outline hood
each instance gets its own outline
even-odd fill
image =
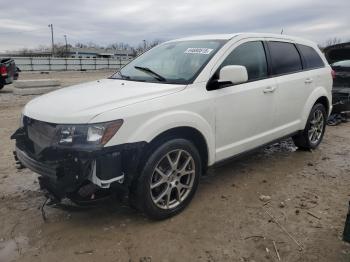
[[[93,118],[101,113],[159,97],[178,92],[184,89],[187,85],[179,85],[156,83],[139,82],[114,79],[105,79],[77,85],[60,89],[56,91],[46,94],[34,99],[27,104],[24,109],[23,114],[31,118],[45,122],[61,124],[76,124],[87,123]]]

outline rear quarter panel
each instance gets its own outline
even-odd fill
[[[327,62],[326,67],[318,69],[312,70],[311,69],[310,74],[314,81],[314,85],[313,89],[304,106],[302,113],[302,118],[300,130],[302,130],[305,128],[308,117],[311,110],[316,101],[321,97],[326,97],[328,100],[329,106],[327,109],[329,115],[332,109],[332,84],[333,82],[331,74],[331,69]]]

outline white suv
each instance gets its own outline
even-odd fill
[[[180,39],[163,43],[138,57],[109,78],[66,88],[41,96],[29,102],[24,108],[20,127],[12,137],[16,142],[15,156],[18,163],[38,173],[41,187],[49,192],[57,202],[66,197],[80,204],[103,199],[112,193],[121,192],[132,205],[153,218],[162,219],[178,213],[188,205],[196,190],[200,177],[210,165],[291,135],[296,145],[304,149],[314,149],[320,144],[325,130],[326,120],[331,110],[331,94],[332,80],[331,69],[316,44],[302,39],[281,35],[242,33],[237,34],[199,36]]]

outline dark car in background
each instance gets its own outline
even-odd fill
[[[339,61],[332,64],[331,65],[332,68],[335,72],[334,82],[333,83],[334,87],[342,88],[342,87],[346,88],[350,88],[350,60],[341,60],[343,61]]]
[[[329,46],[323,50],[326,57],[333,70],[333,83],[332,94],[333,108],[332,113],[334,117],[328,120],[328,124],[334,125],[344,120],[341,115],[350,112],[350,42]],[[345,223],[343,234],[343,241],[350,243],[350,201],[349,206],[348,212]],[[341,116],[340,119],[337,119],[337,115]],[[347,119],[345,116],[345,122]]]
[[[10,84],[15,80],[19,79],[18,78],[18,75],[19,69],[17,68],[14,60],[10,58],[0,58],[0,89],[2,89],[5,85]]]
[[[324,49],[324,52],[327,59],[333,70],[333,88],[332,92],[333,96],[333,112],[331,113],[337,114],[350,111],[350,42],[348,43],[343,43],[330,46]]]
[[[332,69],[334,70],[333,91],[333,100],[335,108],[334,109],[334,113],[338,113],[346,111],[350,111],[350,60],[343,60],[331,64]]]

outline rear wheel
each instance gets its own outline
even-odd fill
[[[196,148],[193,143],[185,139],[176,138],[166,142],[154,150],[150,155],[143,168],[140,176],[138,180],[135,192],[136,199],[136,207],[150,217],[156,219],[164,219],[172,216],[182,211],[190,202],[197,188],[201,171],[201,165],[200,156]]]
[[[324,105],[320,104],[315,104],[312,109],[309,116],[305,129],[299,134],[293,137],[293,142],[294,140],[295,145],[302,149],[314,149],[318,147],[322,140],[324,135],[326,124],[327,114]]]
[[[4,86],[5,85],[3,80],[1,78],[0,81],[0,91]]]

